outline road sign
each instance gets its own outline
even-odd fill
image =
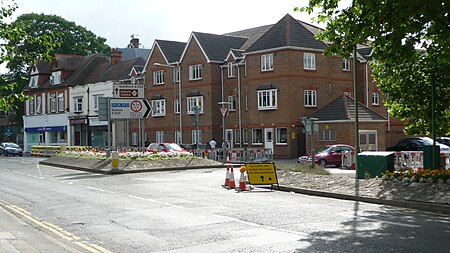
[[[221,107],[220,110],[222,114],[223,117],[225,117],[228,111],[228,108],[224,107]]]
[[[110,99],[110,119],[137,119],[148,118],[152,109],[147,99]]]
[[[143,98],[145,97],[144,90],[144,85],[142,84],[125,84],[115,83],[114,86],[114,98]]]
[[[278,184],[276,172],[275,167],[273,163],[263,163],[259,164],[253,163],[255,164],[246,164],[247,172],[248,174],[249,184],[256,185],[267,185]]]

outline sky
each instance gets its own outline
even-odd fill
[[[99,36],[107,39],[106,44],[112,47],[124,48],[128,45],[132,34],[138,35],[141,45],[145,48],[150,49],[155,39],[187,42],[192,31],[206,33],[221,34],[276,23],[288,13],[295,18],[312,24],[311,18],[307,13],[293,12],[294,7],[301,7],[307,4],[307,0],[229,0],[225,1],[205,0],[116,0],[77,0],[73,1],[59,0],[15,0],[18,6],[15,16],[27,13],[40,13],[56,15],[84,27]]]

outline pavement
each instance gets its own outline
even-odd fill
[[[277,171],[279,185],[272,186],[276,190],[325,197],[349,200],[408,208],[446,215],[450,215],[450,184],[426,184],[408,185],[392,182],[386,182],[380,179],[366,180],[355,179],[355,172],[350,170],[330,169],[331,176],[322,176],[286,171]],[[0,253],[35,252],[105,252],[81,243],[69,245],[65,244],[59,239],[45,232],[50,229],[45,228],[45,224],[40,222],[19,208],[8,204],[0,200]],[[71,161],[65,164],[61,161],[49,159],[39,162],[41,164],[95,173],[112,174],[134,173],[188,169],[196,169],[226,167],[222,164],[191,164],[191,166],[175,167],[159,167],[147,168],[143,165],[135,166],[129,164],[116,170],[103,161],[92,164],[77,164]],[[92,159],[84,159],[85,162]],[[54,230],[59,228],[50,228]]]

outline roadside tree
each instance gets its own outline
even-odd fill
[[[344,56],[349,56],[355,45],[369,43],[373,50],[372,59],[373,74],[382,91],[386,94],[385,104],[389,109],[392,116],[405,120],[407,124],[405,129],[408,134],[421,135],[429,135],[432,130],[431,126],[432,98],[432,81],[436,88],[436,135],[446,136],[450,135],[450,70],[450,2],[440,0],[387,0],[383,1],[371,0],[353,0],[349,6],[342,6],[342,0],[310,0],[307,6],[294,9],[314,15],[314,21],[321,23],[326,23],[326,30],[318,37],[332,43],[326,50],[326,54],[338,54]]]

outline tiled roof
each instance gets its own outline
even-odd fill
[[[245,50],[254,43],[263,35],[273,26],[273,24],[271,25],[267,25],[248,29],[224,34],[225,35],[231,36],[235,36],[247,38],[247,41],[241,46],[240,50]]]
[[[229,52],[230,49],[239,49],[247,40],[247,38],[241,37],[211,34],[205,33],[193,32],[193,36],[197,39],[201,47],[204,51],[209,61],[223,62]]]
[[[372,48],[370,47],[360,47],[362,48],[358,48],[357,51],[360,55],[366,59],[366,60],[369,59],[372,52]]]
[[[297,20],[288,14],[274,25],[262,36],[246,50],[246,53],[284,47],[295,47],[317,49],[324,50],[327,46],[325,43],[314,38],[315,33],[319,32],[319,28],[313,26]]]
[[[88,76],[96,69],[99,64],[108,63],[109,61],[108,57],[105,56],[100,54],[91,54],[93,55],[86,56],[82,58],[82,59],[76,67],[76,71],[69,76],[68,76],[64,82],[65,84],[76,85],[86,83],[85,81]]]
[[[151,51],[150,49],[136,48],[121,48],[118,50],[122,52],[121,56],[122,58],[122,60],[126,60],[140,57],[144,59],[145,60],[147,60],[149,56]]]
[[[342,95],[331,102],[313,114],[312,117],[316,118],[320,121],[345,121],[343,120],[351,121],[355,121],[355,108],[354,99],[346,95]],[[359,121],[382,121],[386,120],[384,117],[366,107],[360,103],[358,105],[358,117]]]
[[[157,43],[162,52],[165,56],[169,64],[175,62],[179,62],[184,49],[185,49],[187,43],[183,42],[172,41],[162,40],[155,40],[155,43]]]
[[[69,71],[73,71],[77,68],[78,64],[82,61],[83,57],[84,56],[79,55],[61,54],[55,54],[56,62],[59,64],[51,66],[55,69],[52,70],[58,70],[63,69]]]
[[[145,60],[139,56],[139,58],[135,58],[127,60],[123,60],[115,64],[107,63],[100,64],[89,74],[87,78],[85,78],[81,84],[95,83],[100,82],[113,81],[117,81],[131,78],[129,75],[133,67],[137,69],[142,68],[145,64]]]

